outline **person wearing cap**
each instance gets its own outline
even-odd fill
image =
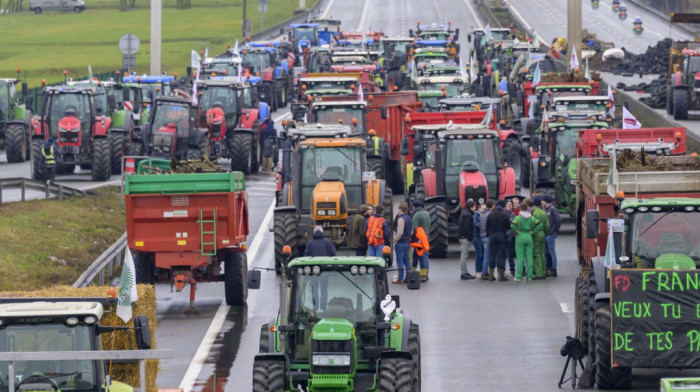
[[[533,273],[533,256],[532,252],[533,244],[532,233],[538,231],[542,230],[541,225],[534,219],[529,211],[522,210],[519,215],[515,218],[511,224],[511,230],[516,236],[516,253],[517,261],[514,281],[518,282],[522,281],[523,265],[524,263],[527,269],[526,272],[527,276],[526,279],[532,279]]]
[[[541,197],[533,197],[533,218],[541,225],[542,229],[541,231],[533,232],[533,251],[534,275],[533,279],[545,279],[546,270],[545,253],[545,235],[549,230],[549,223],[547,213],[542,208],[542,202]]]
[[[461,280],[470,280],[476,278],[468,272],[467,263],[472,240],[474,236],[474,214],[476,211],[476,203],[471,198],[465,202],[465,208],[462,208],[458,222],[459,241],[461,246],[460,263],[461,274],[460,276]]]
[[[430,231],[430,216],[423,206],[424,205],[422,200],[414,200],[412,203],[414,210],[412,217],[412,234],[415,235],[418,227],[421,227],[425,233],[429,235]],[[421,281],[425,282],[428,280],[429,262],[428,252],[423,252],[423,255],[418,255],[418,252],[414,250],[413,255],[413,269],[416,270],[420,266]]]
[[[507,254],[507,233],[510,229],[511,221],[505,210],[505,200],[498,200],[494,209],[488,216],[486,223],[486,228],[489,240],[489,253],[488,276],[488,280],[491,281],[497,280],[494,276],[494,271],[498,271],[498,281],[505,281],[509,280],[505,276],[505,265]]]
[[[556,208],[552,202],[552,197],[548,194],[542,195],[542,206],[547,215],[549,223],[549,229],[546,234],[545,239],[548,253],[551,259],[551,267],[547,272],[546,276],[553,277],[557,277],[557,260],[555,242],[561,226],[561,218]]]
[[[306,256],[324,256],[328,257],[337,256],[337,253],[334,244],[330,240],[325,237],[323,229],[321,226],[315,226],[313,233],[312,240],[307,243],[304,254]]]
[[[489,254],[490,250],[488,232],[486,226],[487,221],[489,216],[495,205],[495,202],[492,200],[487,200],[485,203],[485,209],[480,213],[479,222],[479,231],[483,247],[482,272],[481,280],[489,280],[488,270],[489,266],[490,255]]]
[[[405,272],[410,271],[411,265],[409,258],[410,241],[412,232],[412,222],[411,218],[408,214],[408,206],[405,202],[401,202],[398,207],[398,212],[395,220],[394,243],[397,267],[399,272],[397,280],[392,283],[405,283]]]
[[[262,164],[262,172],[267,173],[271,172],[273,166],[274,148],[275,140],[277,136],[277,131],[274,126],[274,122],[268,116],[263,122],[263,126],[260,137],[260,145],[263,157]]]

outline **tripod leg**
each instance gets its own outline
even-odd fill
[[[564,378],[568,367],[569,365],[570,357],[567,357],[566,363],[559,381],[558,386],[560,389],[562,384],[564,382]]]
[[[571,377],[572,383],[572,389],[576,389],[576,381],[577,377],[576,372],[577,361],[575,360],[573,360],[572,365],[572,373]]]

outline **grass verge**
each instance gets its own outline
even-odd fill
[[[106,187],[95,190],[92,195],[84,197],[74,197],[63,200],[38,200],[0,205],[0,287],[0,291],[15,290],[36,290],[55,285],[70,285],[105,250],[124,233],[125,225],[124,210],[121,206],[120,191],[118,187]]]

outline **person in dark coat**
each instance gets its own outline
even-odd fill
[[[474,234],[474,214],[476,210],[476,203],[472,200],[468,200],[462,210],[458,221],[459,241],[461,245],[461,254],[460,258],[461,280],[470,280],[475,278],[475,276],[470,274],[467,267],[467,261],[469,256],[469,252]]]
[[[509,216],[505,209],[505,200],[499,200],[496,204],[496,208],[487,217],[486,228],[489,239],[489,280],[495,280],[493,271],[497,269],[499,282],[508,280],[505,276],[505,266],[507,255],[507,236],[510,229],[511,221]]]
[[[324,256],[328,257],[337,256],[336,250],[334,244],[330,240],[325,237],[322,226],[316,226],[314,229],[312,240],[307,243],[304,254],[306,256]]]
[[[273,164],[274,146],[277,135],[277,131],[274,126],[274,122],[270,118],[266,118],[263,123],[264,126],[261,131],[260,143],[263,158],[262,165],[262,173],[268,173],[272,170]]]

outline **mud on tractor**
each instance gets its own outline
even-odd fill
[[[32,99],[28,94],[28,90],[27,83],[22,83],[21,88],[22,96],[26,102],[21,102],[18,95],[17,86],[19,79],[19,74],[17,79],[0,79],[0,141],[4,147],[6,154],[8,163],[22,162],[29,158],[31,153],[31,147],[30,136],[32,114],[31,110],[32,104]]]

